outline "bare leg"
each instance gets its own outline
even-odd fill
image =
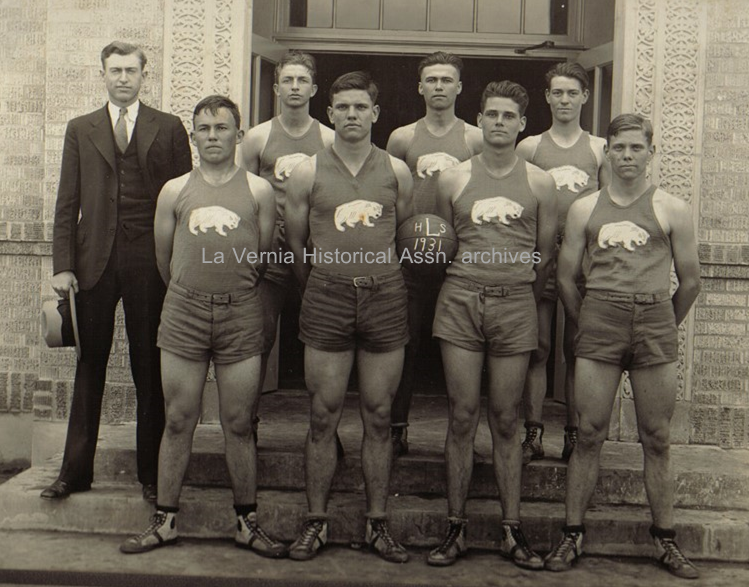
[[[523,393],[523,386],[526,376],[530,353],[525,353],[504,357],[488,357],[490,381],[488,420],[493,442],[493,463],[504,519],[520,521],[519,511],[521,483],[522,451],[518,436],[519,411]]]
[[[673,528],[674,483],[670,457],[670,423],[674,412],[677,386],[676,371],[676,363],[670,363],[631,371],[632,383],[639,434],[644,454],[644,481],[655,526],[667,529]]]
[[[224,435],[227,467],[231,478],[235,504],[251,504],[256,502],[256,464],[257,456],[252,427],[253,412],[259,396],[260,380],[260,356],[259,355],[231,364],[216,364],[216,371],[220,408],[220,418]]]
[[[305,377],[311,400],[310,423],[305,449],[306,490],[310,517],[318,516],[325,517],[327,510],[327,504],[337,461],[335,438],[336,429],[341,418],[348,381],[355,356],[355,350],[333,353],[319,350],[306,345],[305,350]]]
[[[621,376],[622,370],[620,366],[578,357],[576,366],[575,387],[579,420],[578,443],[571,456],[567,472],[566,503],[566,525],[575,526],[581,525],[598,478],[600,452],[607,434],[613,403]]]
[[[445,450],[447,478],[448,517],[465,518],[465,508],[473,467],[473,447],[480,414],[480,395],[481,373],[484,360],[484,353],[471,351],[456,346],[442,339],[440,343],[444,367],[449,405],[449,416]]]
[[[538,349],[531,353],[523,393],[525,421],[542,422],[543,414],[543,403],[547,389],[547,374],[546,367],[550,353],[551,341],[551,328],[555,304],[554,301],[543,299],[538,303],[537,309],[539,332],[539,340]]]
[[[366,488],[368,507],[367,517],[376,518],[385,517],[392,458],[392,451],[390,443],[390,416],[391,406],[401,374],[404,358],[404,348],[385,353],[372,353],[362,349],[357,351],[360,397],[360,410],[364,430],[362,446],[362,465]]]
[[[166,424],[160,447],[158,478],[158,505],[177,508],[184,477],[190,458],[193,435],[199,418],[201,402],[209,362],[197,362],[184,358],[163,349],[161,355],[162,382],[164,391],[166,418]]]
[[[578,416],[575,401],[575,369],[574,340],[577,333],[577,328],[574,322],[565,313],[564,334],[564,347],[563,347],[566,365],[566,369],[564,389],[566,405],[567,427],[578,427]]]

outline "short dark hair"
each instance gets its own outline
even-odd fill
[[[573,62],[571,63],[565,62],[555,64],[552,68],[548,70],[545,76],[546,84],[547,89],[551,89],[551,83],[554,77],[566,77],[577,80],[580,84],[582,90],[584,91],[589,89],[589,78],[584,68],[579,63]]]
[[[427,56],[421,60],[418,66],[418,74],[420,78],[424,69],[425,68],[434,65],[452,65],[458,72],[459,78],[463,68],[463,62],[460,57],[452,53],[440,51],[437,51]]]
[[[612,138],[623,132],[633,130],[638,130],[643,132],[649,145],[652,145],[653,135],[653,128],[651,122],[647,119],[640,115],[632,113],[624,113],[614,118],[609,125],[606,137],[608,142]]]
[[[145,54],[139,46],[121,41],[113,41],[104,48],[101,53],[101,58],[102,68],[106,67],[105,62],[112,54],[125,55],[136,54],[136,55],[140,61],[142,71],[148,62]]]
[[[232,100],[227,97],[220,95],[211,95],[202,99],[196,106],[193,113],[193,124],[197,115],[204,110],[207,110],[215,116],[220,108],[224,108],[230,111],[236,123],[237,129],[239,129],[241,121],[240,114],[238,107]]]
[[[302,51],[292,50],[283,55],[276,66],[274,75],[275,79],[275,83],[279,83],[279,77],[281,69],[287,65],[300,65],[306,68],[310,73],[313,85],[315,83],[317,72],[315,58],[311,55]]]
[[[487,100],[492,97],[502,97],[511,99],[518,105],[520,115],[524,116],[527,107],[529,103],[529,97],[527,92],[524,87],[519,84],[506,80],[495,82],[490,82],[486,87],[481,96],[481,112],[483,113]]]
[[[339,76],[333,83],[329,92],[329,99],[331,106],[333,103],[333,98],[335,94],[348,90],[365,90],[369,95],[374,106],[378,96],[378,88],[376,84],[369,73],[365,71],[354,71]]]

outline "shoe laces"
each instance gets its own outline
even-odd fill
[[[525,447],[532,445],[535,441],[538,435],[539,428],[532,426],[526,429],[526,437],[521,446]]]
[[[520,526],[509,526],[509,530],[510,534],[517,545],[524,553],[524,554],[530,558],[533,554],[529,546],[526,538],[521,530]]]
[[[670,538],[658,538],[660,544],[669,558],[674,559],[683,565],[692,566],[691,562],[686,557],[681,551],[675,541]]]
[[[310,549],[315,540],[322,531],[324,522],[320,520],[310,520],[306,522],[303,532],[299,539],[299,543],[306,549]]]
[[[398,427],[395,427],[391,428],[391,441],[394,443],[399,443],[402,439],[402,428]]]
[[[577,444],[578,440],[578,431],[575,427],[575,429],[569,430],[567,432],[567,437],[570,444],[575,445]]]
[[[151,523],[147,529],[137,536],[137,540],[141,540],[147,537],[152,534],[156,533],[158,529],[166,523],[168,514],[164,512],[157,511],[157,512],[153,514],[151,518],[150,517]]]
[[[275,545],[276,541],[269,536],[262,527],[258,524],[256,520],[250,520],[248,516],[244,516],[243,518],[246,525],[250,531],[257,536],[267,545]]]
[[[380,538],[385,543],[389,550],[396,550],[400,549],[400,545],[395,540],[390,533],[388,523],[384,520],[371,520],[372,529],[375,535],[375,539]]]
[[[552,554],[551,558],[565,560],[571,550],[576,550],[578,534],[576,533],[564,533],[562,541],[557,546]]]
[[[460,523],[450,522],[448,532],[444,540],[436,550],[443,554],[447,552],[453,545],[458,539],[460,535],[463,530],[464,525]]]

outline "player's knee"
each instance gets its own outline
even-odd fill
[[[242,412],[238,411],[230,411],[226,413],[221,413],[221,426],[226,436],[247,437],[251,435],[252,431],[252,416],[244,410]]]
[[[585,449],[593,449],[601,446],[604,442],[608,433],[609,422],[595,422],[589,419],[581,417],[578,427],[578,446],[582,446]]]
[[[450,430],[453,435],[461,437],[471,435],[476,426],[479,415],[479,409],[467,406],[453,408],[450,420]]]
[[[190,432],[195,426],[199,415],[193,412],[194,411],[174,408],[170,408],[166,410],[165,423],[165,433],[172,435],[181,435]]]
[[[517,433],[518,425],[518,410],[506,410],[502,411],[498,410],[490,410],[489,415],[493,422],[493,428],[497,436],[505,440],[510,440],[514,439]]]
[[[667,453],[670,447],[670,427],[666,425],[652,428],[641,427],[639,431],[640,439],[644,451],[649,454],[656,455],[661,455]]]
[[[312,407],[310,415],[310,434],[315,441],[331,433],[336,424],[335,411],[325,406],[318,405]]]
[[[369,429],[376,430],[384,430],[388,431],[390,426],[390,421],[391,407],[389,403],[384,403],[377,405],[371,405],[366,407],[362,410],[363,422]]]

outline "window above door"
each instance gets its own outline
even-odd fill
[[[276,40],[312,41],[323,38],[344,43],[410,44],[436,40],[436,34],[446,46],[457,44],[478,44],[511,47],[535,44],[543,40],[551,40],[567,49],[580,48],[581,18],[581,0],[278,0]]]

